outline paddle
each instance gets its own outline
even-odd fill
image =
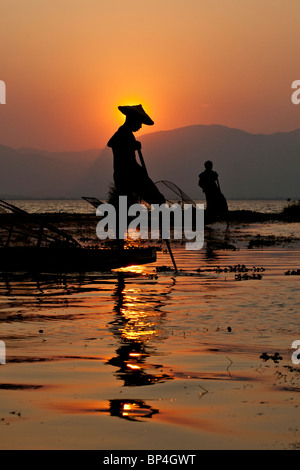
[[[174,267],[175,273],[179,272],[178,271],[176,264],[171,248],[170,244],[168,239],[167,239],[163,241],[165,241]],[[138,149],[139,158],[141,163],[142,168],[144,169],[145,173],[147,176],[148,178],[148,173],[141,150],[142,149]]]

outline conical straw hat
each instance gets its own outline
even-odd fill
[[[151,118],[147,115],[143,108],[141,104],[137,105],[125,106],[119,106],[118,108],[124,115],[128,116],[132,115],[138,117],[141,121],[141,123],[148,125],[153,125],[154,123]]]

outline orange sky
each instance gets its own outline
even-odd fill
[[[291,83],[300,77],[300,64],[298,58],[300,0],[161,0],[41,0],[0,0],[1,31],[0,79],[6,81],[7,105],[0,105],[0,144],[16,147],[27,146],[51,150],[70,150],[103,147],[123,120],[117,109],[118,104],[142,104],[155,122],[155,127],[144,128],[144,132],[165,130],[192,124],[222,124],[252,132],[268,133],[300,128],[300,107],[291,103]]]

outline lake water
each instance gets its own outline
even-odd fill
[[[51,213],[55,212],[78,213],[82,214],[95,212],[94,208],[89,203],[82,199],[77,200],[17,200],[7,201],[31,213]],[[266,213],[273,213],[280,212],[289,203],[285,200],[228,200],[228,204],[229,210],[248,210]],[[199,200],[194,202],[205,204],[205,200]]]
[[[0,365],[0,449],[196,449],[299,449],[299,416],[300,366],[292,362],[292,342],[300,338],[300,276],[284,274],[300,268],[299,224],[270,224],[232,226],[227,234],[222,224],[211,227],[205,235],[206,243],[201,251],[188,251],[179,243],[171,244],[179,271],[178,275],[167,269],[173,266],[166,251],[159,251],[156,263],[102,273],[51,275],[2,274],[0,278],[0,338],[6,344],[6,364]],[[23,201],[23,207],[32,211],[74,211],[79,201]],[[284,236],[292,236],[293,240],[262,248],[248,249],[249,239],[259,233],[280,235],[283,230]],[[236,249],[222,249],[212,242],[217,239],[229,241]],[[262,201],[260,207],[267,211],[271,201]],[[90,210],[87,203],[81,201],[82,209]],[[240,207],[246,207],[247,201],[239,201]]]

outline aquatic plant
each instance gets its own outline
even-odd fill
[[[285,219],[287,219],[290,221],[300,221],[300,200],[297,201],[293,200],[288,200],[288,204],[282,211],[280,215]]]

